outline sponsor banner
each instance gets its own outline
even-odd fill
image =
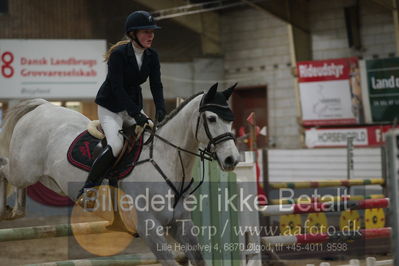
[[[103,61],[102,57],[106,49],[106,44],[105,40],[50,40],[0,39],[0,85],[2,89],[0,92],[0,98],[4,99],[25,98],[40,97],[48,99],[71,99],[94,98],[101,84],[105,80],[106,72],[106,65]]]
[[[324,60],[316,61],[309,61],[299,62],[297,66],[298,72],[298,81],[301,82],[328,81],[337,80],[348,80],[350,76],[350,63],[352,62],[356,63],[358,59],[354,58],[345,58],[341,59]]]
[[[305,134],[305,140],[307,148],[322,147],[347,147],[347,138],[352,137],[354,146],[362,147],[379,146],[383,145],[385,141],[385,133],[393,127],[390,125],[384,125],[382,126],[367,126],[363,127],[343,128],[314,128],[306,129]]]
[[[298,62],[297,69],[302,111],[303,126],[355,124],[362,121],[360,74],[357,58],[345,58],[339,59]]]
[[[399,58],[388,58],[384,59],[366,60],[365,67],[366,65],[366,79],[368,98],[370,108],[369,112],[370,122],[383,122],[381,121],[392,122],[399,113]]]

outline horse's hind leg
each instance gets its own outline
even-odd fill
[[[6,208],[7,200],[7,185],[8,183],[5,177],[0,173],[0,220],[4,219],[8,214],[7,213],[7,206]]]
[[[12,220],[23,217],[25,216],[26,196],[26,188],[17,188],[17,190],[14,207],[12,209],[6,205],[3,209],[3,217],[0,216],[0,220],[2,218],[8,220]]]
[[[17,188],[16,197],[15,203],[10,214],[6,219],[10,220],[19,218],[25,216],[26,198],[26,188]]]
[[[7,191],[8,185],[7,175],[8,173],[8,159],[1,157],[0,158],[0,220],[6,219],[11,216],[11,208],[7,205],[8,189]]]

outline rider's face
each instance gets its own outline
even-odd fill
[[[154,38],[154,30],[150,29],[146,30],[138,30],[136,34],[137,38],[140,42],[145,48],[150,48],[152,44],[152,42]]]

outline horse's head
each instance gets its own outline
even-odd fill
[[[234,119],[233,113],[229,107],[227,102],[233,91],[236,85],[236,84],[222,92],[217,92],[217,83],[211,87],[208,92],[203,95],[199,109],[199,115],[194,128],[196,137],[200,144],[205,145],[207,153],[211,153],[213,158],[217,160],[221,168],[226,171],[230,171],[234,169],[239,160],[239,153],[235,144],[235,139],[232,133],[232,122]]]

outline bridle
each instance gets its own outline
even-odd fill
[[[211,103],[205,104],[205,95],[204,95],[201,100],[199,111],[200,115],[198,117],[196,127],[195,137],[198,142],[198,134],[199,126],[201,118],[202,118],[205,131],[207,136],[209,140],[207,147],[204,149],[199,149],[200,151],[216,160],[218,160],[217,156],[215,152],[212,152],[212,147],[215,148],[217,144],[224,142],[225,141],[232,140],[236,141],[234,136],[231,132],[227,132],[219,135],[215,137],[213,137],[209,129],[209,127],[208,122],[206,118],[205,111],[209,110],[209,107],[214,107],[221,110],[226,109],[230,110],[228,106],[227,106],[216,104]]]
[[[234,135],[230,132],[224,133],[213,138],[210,132],[209,127],[205,114],[209,107],[226,108],[230,108],[227,106],[212,104],[205,104],[205,93],[201,100],[196,127],[195,137],[198,141],[197,137],[201,118],[202,117],[204,128],[209,141],[205,149],[199,149],[199,153],[187,150],[176,145],[155,133],[155,125],[153,130],[147,129],[145,130],[151,134],[150,139],[150,151],[149,158],[132,164],[135,166],[148,162],[152,163],[154,167],[164,179],[165,181],[174,192],[175,195],[174,208],[180,199],[190,188],[194,182],[194,178],[192,178],[189,184],[184,188],[185,178],[186,178],[181,153],[184,152],[200,158],[202,165],[202,176],[201,180],[198,184],[189,194],[193,194],[204,182],[205,168],[204,160],[212,161],[213,159],[218,160],[216,152],[212,151],[216,146],[218,144],[230,140],[235,140]],[[168,178],[153,158],[154,137],[169,145],[177,150],[183,174],[180,189],[178,190],[171,180]]]

